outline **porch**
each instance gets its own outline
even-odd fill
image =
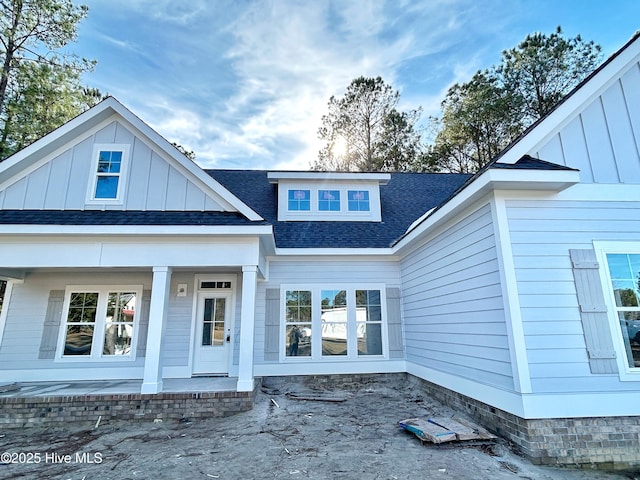
[[[6,386],[0,394],[0,425],[5,428],[21,428],[25,426],[50,426],[67,422],[85,421],[93,423],[112,420],[183,421],[201,418],[223,417],[252,409],[257,388],[260,382],[256,380],[251,391],[237,392],[237,377],[201,377],[184,379],[164,379],[162,392],[152,394],[140,394],[142,380],[77,381],[71,382],[32,382],[18,383],[16,390]]]

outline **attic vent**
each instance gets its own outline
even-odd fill
[[[202,281],[200,284],[200,288],[203,289],[230,289],[231,287],[231,282],[227,281]]]

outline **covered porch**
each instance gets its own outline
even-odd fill
[[[156,394],[169,395],[199,392],[201,379],[192,377],[228,377],[223,380],[209,381],[202,392],[219,394],[219,385],[225,384],[223,393],[228,391],[252,393],[254,389],[253,353],[256,283],[264,273],[260,238],[228,235],[183,238],[156,237],[144,239],[119,236],[110,237],[108,241],[86,235],[72,244],[67,238],[52,237],[45,241],[28,237],[1,242],[0,257],[0,277],[8,281],[0,323],[0,374],[5,382],[41,382],[50,380],[86,396],[96,394]],[[211,330],[211,338],[219,341],[212,318],[202,319],[202,307],[210,297],[225,297],[228,309],[222,326],[224,349],[220,368],[207,369],[207,363],[198,365],[198,350],[205,328]],[[90,321],[73,319],[71,305],[78,296],[91,297],[95,305],[82,304],[83,311],[93,307]],[[131,299],[121,318],[113,317],[111,299]],[[117,328],[128,332],[115,340],[116,348],[106,349],[107,336]],[[88,385],[85,381],[94,379],[120,382],[115,384],[98,385],[97,391],[83,391]],[[84,339],[69,341],[72,330],[81,328]],[[91,254],[77,255],[83,249],[91,250]],[[193,380],[187,386],[180,387],[186,380]]]

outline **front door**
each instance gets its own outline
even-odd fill
[[[215,293],[206,292],[198,295],[197,320],[194,355],[193,374],[227,374],[229,369],[229,357],[231,341],[230,321],[231,301],[231,294]]]

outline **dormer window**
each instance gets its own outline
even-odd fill
[[[370,211],[369,191],[365,190],[348,190],[348,210],[356,212],[366,212]]]
[[[122,203],[129,147],[128,145],[106,144],[95,145],[87,195],[87,203],[118,203]]]
[[[311,206],[310,195],[310,190],[288,190],[288,211],[309,211]]]
[[[388,173],[309,172],[308,172],[268,172],[269,183],[277,184],[278,194],[278,221],[311,221],[378,222],[382,221],[382,216],[380,186],[388,183],[391,177]]]
[[[340,211],[340,190],[318,190],[318,211]]]

